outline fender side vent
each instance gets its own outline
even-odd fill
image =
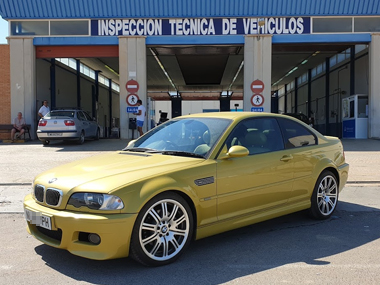
[[[205,185],[214,183],[214,177],[212,176],[210,177],[208,177],[195,180],[194,183],[198,186],[203,186]]]

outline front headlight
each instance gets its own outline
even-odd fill
[[[93,193],[74,193],[70,198],[68,204],[73,206],[79,208],[83,206],[87,207],[91,209],[100,210],[119,210],[124,208],[124,205],[122,201],[119,197],[112,195]]]

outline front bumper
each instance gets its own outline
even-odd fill
[[[53,209],[37,204],[31,194],[25,197],[24,204],[24,209],[50,217],[51,221],[51,230],[42,229],[27,220],[27,229],[29,233],[42,242],[48,245],[58,248],[65,249],[75,255],[91,259],[101,260],[125,257],[129,256],[129,251],[130,239],[137,214],[92,214]],[[80,237],[84,233],[94,233],[100,236],[101,240],[100,244],[96,245],[87,241],[83,241]]]

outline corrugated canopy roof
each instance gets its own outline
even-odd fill
[[[48,19],[59,18],[63,19],[68,18],[166,18],[181,17],[236,17],[307,16],[380,15],[380,0],[374,0],[114,0],[113,0],[0,0],[0,15],[5,19]]]

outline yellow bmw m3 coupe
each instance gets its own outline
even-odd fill
[[[125,257],[130,256],[144,265],[157,266],[168,264],[176,260],[186,249],[192,241],[298,211],[307,210],[314,219],[328,219],[337,207],[339,193],[347,182],[349,166],[346,162],[342,145],[338,138],[324,136],[297,119],[279,114],[238,112],[222,112],[190,115],[176,118],[156,127],[136,140],[130,142],[125,149],[109,154],[91,157],[54,168],[39,175],[34,179],[32,193],[25,197],[24,206],[28,232],[42,242],[53,247],[64,249],[78,256],[99,260]]]

